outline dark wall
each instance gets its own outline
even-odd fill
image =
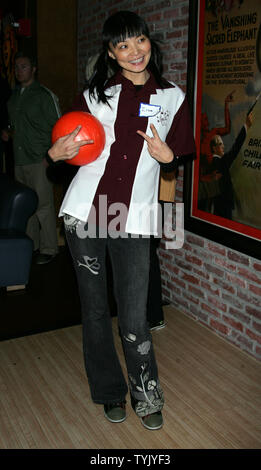
[[[77,0],[37,0],[37,42],[38,56],[39,80],[52,90],[59,98],[61,107],[63,112],[67,110],[71,105],[75,97],[77,88]]]
[[[14,22],[19,22],[19,19],[24,18],[30,19],[31,29],[31,33],[30,37],[20,36],[15,28],[18,48],[37,57],[38,67],[38,77],[39,81],[56,93],[59,98],[62,112],[66,111],[71,105],[75,97],[77,90],[77,0],[1,0],[0,9],[1,16],[4,17],[9,14],[13,15]]]

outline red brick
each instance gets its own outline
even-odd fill
[[[154,26],[154,30],[157,31],[163,31],[165,32],[168,28],[168,22],[161,21],[160,23],[156,23]],[[166,55],[164,55],[164,60],[167,60]],[[164,46],[164,50],[165,52],[165,48]]]
[[[193,251],[193,247],[188,243],[185,241],[182,248],[184,251],[184,253],[191,252]]]
[[[178,40],[173,43],[172,46],[172,50],[181,49],[182,51],[184,48],[186,52],[187,50],[187,46],[188,48],[187,42],[182,39],[183,40]],[[165,55],[164,56],[165,58]]]
[[[181,259],[177,259],[176,262],[177,266],[181,268],[182,269],[186,269],[184,270],[190,271],[192,270],[192,266],[191,265],[186,263]]]
[[[253,268],[258,271],[261,272],[261,264],[260,263],[256,263],[256,261],[253,265]]]
[[[134,7],[138,6],[138,7],[142,4],[146,3],[147,0],[133,0],[133,5]]]
[[[238,319],[246,324],[249,324],[251,320],[250,316],[245,314],[238,310],[233,307],[230,307],[228,311],[229,314]]]
[[[183,295],[179,296],[177,300],[178,302],[178,307],[180,308],[182,307],[189,310],[189,306],[188,302],[184,300],[183,296],[181,296]]]
[[[190,304],[190,312],[193,314],[196,321],[201,320],[201,323],[205,323],[203,324],[208,325],[208,316],[200,310],[199,311],[198,307],[192,304]]]
[[[177,274],[179,270],[178,269],[177,267],[167,262],[165,262],[164,265],[165,269],[169,270],[171,274],[173,272]]]
[[[186,254],[188,255],[185,255],[185,260],[189,262],[190,263],[195,264],[199,266],[202,266],[203,263],[201,259],[195,256],[190,255]]]
[[[215,320],[211,319],[210,320],[210,326],[214,329],[226,335],[228,335],[229,331],[229,328],[225,325]]]
[[[173,28],[180,28],[188,25],[188,18],[177,18],[172,20],[172,24]]]
[[[237,342],[238,342],[248,349],[249,351],[253,351],[253,342],[247,339],[245,336],[240,335],[236,338]]]
[[[209,242],[207,245],[207,249],[212,252],[215,253],[219,254],[223,256],[227,255],[226,254],[226,248],[219,245],[217,245],[213,243]]]
[[[226,277],[227,281],[242,288],[246,288],[246,281],[241,279],[234,275],[232,275],[228,273],[226,273]]]
[[[162,288],[162,293],[163,297],[167,298],[171,298],[169,297],[170,293],[163,285]]]
[[[199,299],[190,295],[190,293],[184,292],[183,297],[184,295],[184,298],[193,303],[197,305],[199,304]],[[193,292],[191,290],[191,288],[189,292]]]
[[[175,18],[179,16],[180,12],[181,11],[177,8],[178,9],[169,10],[165,11],[164,14],[164,18],[168,18],[167,19],[175,17]]]
[[[237,271],[239,275],[240,275],[248,280],[252,281],[258,284],[261,284],[261,279],[260,275],[258,276],[250,271],[246,269],[239,266]]]
[[[259,323],[255,321],[254,320],[252,325],[254,329],[261,333],[261,323]]]
[[[235,306],[235,307],[240,309],[242,306],[242,304],[238,298],[234,295],[232,296],[224,292],[222,292],[222,299],[227,303],[225,304],[230,304],[231,306]]]
[[[245,256],[240,253],[232,252],[233,251],[228,251],[227,255],[228,259],[229,259],[235,262],[249,266],[249,258]]]
[[[205,289],[209,292],[214,295],[220,296],[220,291],[219,289],[215,289],[213,285],[213,287],[208,283],[204,281],[201,281],[201,287]]]
[[[174,292],[179,295],[181,294],[182,290],[180,290],[177,286],[177,284],[173,285],[168,279],[165,284],[165,286],[172,292],[170,293],[174,293]]]
[[[242,291],[239,289],[237,293],[238,298],[242,299],[243,301],[247,303],[255,306],[256,307],[260,307],[260,312],[261,310],[261,299],[257,299],[259,298],[253,296],[249,294],[249,292]]]
[[[249,290],[255,294],[261,297],[261,287],[258,287],[250,284],[249,286]]]
[[[186,237],[186,240],[189,244],[198,246],[203,248],[204,246],[204,239],[199,237],[197,237],[193,235],[188,234]]]
[[[168,7],[172,6],[171,5],[171,1],[169,0],[164,0],[160,2],[156,2],[158,3],[156,4],[158,9],[162,9]]]
[[[208,302],[212,305],[213,305],[218,309],[224,312],[227,312],[227,305],[224,303],[223,303],[217,299],[216,298],[208,297]]]
[[[214,274],[222,278],[223,276],[224,278],[224,271],[210,264],[206,263],[204,264],[206,271]]]
[[[173,70],[178,71],[182,71],[186,70],[187,66],[188,65],[184,62],[175,62],[170,64],[170,69]]]
[[[184,6],[182,7],[181,8],[181,14],[182,16],[185,15],[187,16],[189,13],[189,8],[188,6]]]
[[[227,283],[229,282],[226,282],[220,279],[214,278],[213,280],[214,284],[218,285],[218,286],[227,291],[231,293],[231,294],[235,294],[236,291],[234,287],[230,284]]]
[[[167,31],[166,37],[167,39],[178,38],[182,36],[182,32],[179,30],[174,30],[176,31],[168,32]]]
[[[186,288],[186,283],[183,281],[178,278],[180,277],[177,277],[175,278],[171,276],[170,281],[172,281],[175,285],[180,287],[185,290]]]
[[[226,269],[230,270],[228,271],[236,272],[237,266],[234,264],[229,263],[225,260],[227,259],[219,258],[215,258],[214,261],[217,265],[221,266]]]
[[[147,16],[146,20],[148,23],[151,22],[156,22],[160,21],[162,17],[161,13],[154,13],[152,14]]]
[[[201,292],[203,291],[199,289],[194,286],[189,286],[189,291],[200,298],[204,298],[205,297],[204,292]]]
[[[246,332],[247,336],[248,336],[252,339],[256,341],[261,344],[261,336],[259,335],[258,335],[251,330],[247,329]]]
[[[223,319],[225,323],[227,323],[232,327],[242,332],[244,331],[244,328],[242,324],[243,323],[237,322],[231,318],[224,315],[223,314],[222,319]]]
[[[169,261],[173,259],[172,253],[171,255],[169,252],[169,251],[161,249],[159,249],[159,254],[161,258],[165,260],[169,260]]]
[[[199,279],[192,275],[186,274],[187,273],[182,273],[182,278],[183,280],[191,283],[197,285],[199,284]]]
[[[215,316],[216,317],[220,318],[221,316],[221,314],[214,309],[210,307],[208,307],[210,306],[204,303],[201,303],[201,308],[206,311],[210,314]]]
[[[209,280],[210,278],[209,274],[206,271],[200,270],[195,267],[193,269],[193,274],[195,274],[202,278],[203,279]]]

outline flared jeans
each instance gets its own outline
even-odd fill
[[[106,255],[110,256],[112,266],[114,293],[117,303],[118,321],[126,365],[132,406],[138,416],[142,417],[162,409],[164,401],[163,394],[158,377],[158,372],[150,333],[146,317],[146,312],[150,259],[150,238],[124,236],[99,238],[84,236],[83,222],[68,216],[64,218],[66,238],[73,260],[77,278],[82,310],[83,340],[83,349],[85,366],[93,402],[102,404],[122,402],[126,397],[128,388],[115,347],[107,295],[106,262]]]

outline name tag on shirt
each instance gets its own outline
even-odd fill
[[[155,105],[143,103],[140,103],[139,112],[139,117],[151,117],[156,115],[160,112],[161,108],[161,106],[159,105]]]

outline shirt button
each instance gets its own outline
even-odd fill
[[[124,160],[128,160],[126,159],[128,158],[126,154],[124,154],[123,157]]]
[[[121,177],[117,177],[117,181],[120,182],[122,181],[122,178]]]

